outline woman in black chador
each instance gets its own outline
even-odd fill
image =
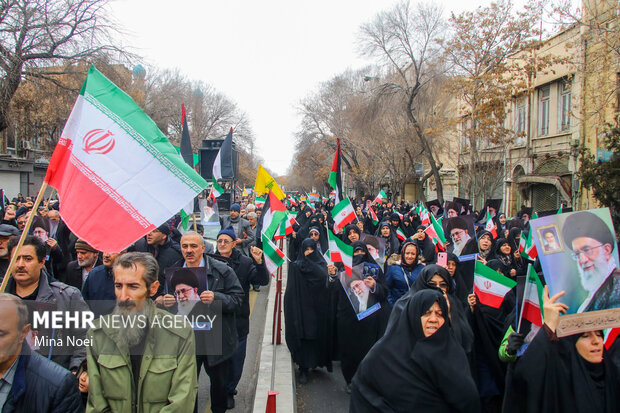
[[[558,338],[556,332],[560,313],[564,313],[568,307],[557,301],[565,292],[560,292],[549,299],[547,286],[542,300],[544,300],[544,324],[512,369],[506,382],[507,385],[503,411],[507,413],[591,413],[616,413],[620,411],[620,381],[617,351],[618,340],[611,346],[610,351],[605,351],[603,333],[599,330]]]
[[[301,244],[298,260],[289,264],[287,284],[284,299],[284,308],[287,345],[291,353],[293,361],[299,366],[300,374],[299,380],[301,384],[307,383],[308,377],[308,370],[317,367],[326,367],[331,370],[330,342],[328,338],[328,276],[326,263],[317,250],[315,241],[311,239],[305,239]]]
[[[401,313],[393,313],[389,323],[394,326],[387,331],[385,335],[370,351],[359,367],[351,385],[350,413],[428,412],[437,413],[460,412],[475,413],[480,411],[479,400],[475,384],[471,376],[465,353],[453,336],[446,300],[438,290],[423,290],[413,295],[407,295],[400,300],[405,300]]]

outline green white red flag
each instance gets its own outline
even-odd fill
[[[491,307],[498,308],[501,306],[505,296],[511,289],[515,287],[517,283],[509,278],[499,273],[478,261],[475,261],[474,282],[474,292],[481,303]]]
[[[293,224],[296,223],[295,217],[287,211],[287,216],[280,224],[274,236],[274,240],[278,240],[287,236],[293,233]]]
[[[271,190],[270,190],[258,223],[257,226],[257,233],[261,233],[261,241],[264,234],[267,238],[272,240],[281,222],[287,218],[287,211],[285,206]]]
[[[76,236],[83,239],[98,250],[106,252],[118,252],[124,249],[175,214],[206,187],[206,183],[177,153],[166,137],[130,97],[99,72],[92,65],[50,161],[45,181],[55,188],[61,201],[60,212],[67,225]]]
[[[519,249],[520,255],[524,258],[535,261],[538,255],[537,249],[535,244],[532,238],[532,231],[530,230],[526,236],[528,237],[522,236],[520,240]]]
[[[356,218],[356,214],[352,204],[349,198],[345,198],[333,207],[331,213],[335,223],[335,227],[339,230],[342,229]]]
[[[329,253],[330,260],[334,263],[342,263],[346,272],[348,276],[352,276],[353,258],[353,247],[349,245],[344,242],[335,234],[331,231],[327,231],[329,240],[329,247],[330,255]]]
[[[431,225],[428,226],[424,231],[434,244],[437,252],[441,251],[445,251],[445,247],[446,239],[441,223],[438,222],[432,214],[430,214],[430,219]]]
[[[262,239],[263,255],[265,260],[265,264],[269,273],[269,274],[273,275],[280,266],[284,263],[285,259],[285,254],[268,238],[263,234]]]
[[[329,176],[328,181],[330,185],[335,191],[335,203],[338,203],[344,199],[342,187],[341,170],[340,138],[337,138],[336,151]]]
[[[383,204],[383,200],[387,200],[387,196],[385,192],[382,189],[379,194],[376,197],[373,202],[378,202],[379,204]]]
[[[401,241],[405,241],[407,237],[406,236],[403,231],[399,226],[396,231],[396,235],[399,240]]]
[[[487,208],[486,219],[486,223],[485,230],[491,233],[494,239],[498,237],[497,231],[489,210],[488,206]]]
[[[611,328],[604,331],[604,345],[607,351],[608,350],[609,350],[616,339],[620,334],[620,327],[614,327],[616,328]]]
[[[431,224],[431,220],[430,217],[431,215],[427,209],[422,205],[421,204],[421,209],[419,215],[420,215],[421,223],[421,224],[426,226]]]
[[[263,208],[266,200],[266,198],[256,197],[255,198],[255,204],[257,208]]]
[[[224,189],[220,186],[215,178],[212,178],[211,185],[212,183],[212,193],[215,198],[217,198],[221,196],[224,192]]]
[[[540,327],[543,323],[543,315],[542,311],[543,297],[543,286],[531,262],[528,266],[528,272],[523,297],[519,323],[517,328],[517,332],[520,332],[521,319],[525,318],[532,323]]]
[[[379,220],[372,206],[369,206],[369,210],[371,215],[372,224],[376,226],[379,222]]]

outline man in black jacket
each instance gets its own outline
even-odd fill
[[[24,412],[73,413],[83,412],[83,408],[76,378],[67,370],[32,351],[25,340],[30,328],[28,321],[28,310],[25,304],[18,298],[9,294],[1,293],[0,298],[0,403],[3,413]]]
[[[102,264],[101,260],[99,256],[99,252],[85,241],[81,239],[78,239],[75,244],[75,248],[77,259],[68,263],[66,268],[63,274],[57,277],[60,281],[77,288],[81,290],[84,283],[93,268]]]
[[[169,224],[165,223],[146,235],[146,237],[136,242],[134,250],[140,252],[147,252],[152,254],[158,262],[159,268],[159,288],[156,294],[156,302],[158,305],[162,303],[160,296],[162,296],[165,283],[165,269],[174,266],[178,261],[182,260],[182,256],[179,244],[175,242],[170,238],[171,230]]]
[[[221,262],[205,254],[205,241],[199,234],[191,230],[181,237],[181,250],[184,258],[177,262],[173,267],[204,267],[206,271],[208,289],[200,294],[200,302],[195,307],[210,306],[216,301],[216,306],[221,306],[221,318],[213,323],[218,323],[217,332],[221,332],[221,337],[217,337],[210,331],[195,331],[198,373],[203,365],[210,379],[211,385],[210,391],[211,409],[213,413],[224,413],[227,409],[227,388],[231,357],[237,348],[238,338],[235,320],[235,316],[242,304],[244,292],[233,269]],[[163,296],[163,303],[168,307],[174,305],[176,300],[173,295],[168,294]],[[211,310],[205,307],[205,313]]]
[[[244,292],[242,304],[236,314],[236,325],[239,343],[230,361],[228,388],[227,409],[234,409],[234,397],[237,393],[236,389],[242,374],[246,351],[250,312],[249,297],[250,285],[268,285],[269,277],[263,258],[262,250],[254,246],[250,246],[250,258],[240,253],[238,249],[234,248],[235,232],[231,226],[220,231],[217,237],[217,255],[229,258],[228,264],[235,272]]]

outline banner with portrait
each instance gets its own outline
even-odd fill
[[[382,237],[377,237],[366,233],[362,233],[360,240],[365,244],[367,248],[369,253],[379,266],[383,267],[385,261],[385,257],[386,239]]]
[[[607,328],[613,325],[620,326],[620,277],[618,249],[613,225],[609,209],[601,208],[546,216],[530,221],[530,227],[548,288],[550,297],[564,290],[565,294],[559,301],[569,306],[566,316],[561,317],[558,335],[571,334],[601,328]]]
[[[338,277],[347,297],[348,298],[357,317],[358,321],[364,319],[380,309],[381,305],[377,300],[374,294],[365,279],[369,277],[376,279],[372,274],[373,266],[362,264],[353,267],[351,278],[343,271],[338,273]]]
[[[448,242],[447,251],[453,253],[459,257],[459,261],[463,262],[465,261],[474,260],[479,252],[474,223],[472,215],[463,215],[451,218],[443,218],[442,223],[445,237]]]
[[[208,289],[208,283],[206,267],[171,267],[165,269],[165,280],[164,293],[175,296],[176,304],[168,310],[179,315],[190,315],[202,310],[197,305],[200,301],[200,294]],[[208,326],[192,326],[196,329],[204,329]]]

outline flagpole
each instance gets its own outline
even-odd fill
[[[528,269],[525,287],[524,286],[524,291],[522,300],[521,305],[521,310],[519,315],[519,319],[516,332],[518,333],[520,332],[520,328],[523,317],[523,311],[524,307],[525,299],[527,296],[529,284],[529,271],[531,264],[528,264]],[[517,295],[517,301],[518,299],[518,293]]]
[[[48,199],[47,198],[47,202],[46,206],[48,206],[50,202],[51,199],[56,192],[56,190],[57,189],[53,188]]]
[[[194,232],[198,232],[197,229],[197,225],[195,213],[192,213],[193,225]]]
[[[34,217],[36,215],[38,207],[43,197],[44,192],[47,189],[48,183],[44,181],[34,202],[32,210],[30,214],[20,237],[19,241],[17,245],[14,249],[15,253],[12,256],[8,267],[5,273],[4,277],[0,286],[0,293],[4,292],[7,284],[14,265],[17,259],[18,253],[21,247],[22,247],[31,225]]]

